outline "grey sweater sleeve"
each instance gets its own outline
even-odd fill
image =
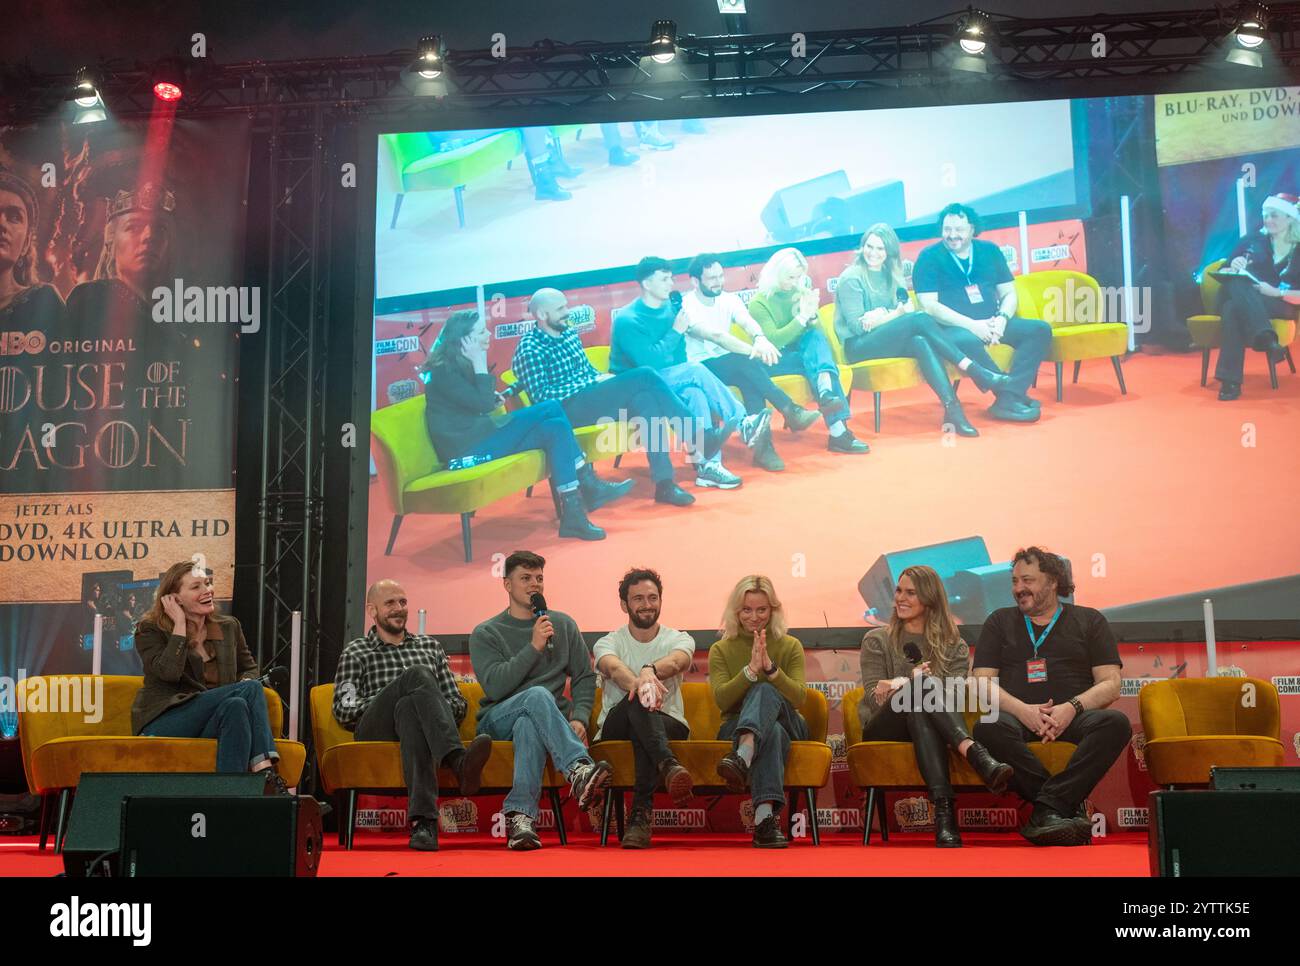
[[[854,276],[840,276],[835,295],[836,309],[834,323],[836,333],[842,343],[855,336],[862,334],[860,319],[866,310],[866,295],[862,280]]]
[[[575,622],[569,620],[566,629],[568,637],[568,665],[567,669],[570,679],[570,691],[573,702],[570,720],[581,721],[585,726],[588,722],[593,708],[597,677],[592,665],[592,657]]]
[[[476,677],[488,699],[492,701],[500,701],[516,692],[536,663],[539,653],[528,645],[510,657],[497,630],[489,621],[476,626],[470,637],[469,646],[471,662]]]

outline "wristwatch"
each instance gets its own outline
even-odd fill
[[[769,677],[775,674],[779,668],[774,663],[769,666],[764,667],[764,674]]]
[[[643,664],[641,669],[650,668],[656,679],[660,679],[655,666],[653,663],[647,663]]]
[[[1078,698],[1074,697],[1069,700],[1069,704],[1074,708],[1076,715],[1083,713],[1084,708]]]

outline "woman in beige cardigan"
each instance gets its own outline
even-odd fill
[[[896,586],[894,607],[889,625],[871,630],[863,637],[860,658],[864,694],[859,710],[864,740],[910,741],[935,807],[936,843],[937,847],[961,847],[955,812],[947,749],[952,747],[965,757],[991,791],[1001,794],[1012,776],[1012,767],[994,759],[985,747],[971,738],[961,714],[951,708],[953,689],[963,688],[968,671],[969,650],[950,614],[944,587],[936,571],[924,565],[904,568]]]

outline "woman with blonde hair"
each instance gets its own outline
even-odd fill
[[[274,766],[280,757],[270,728],[264,691],[257,665],[246,644],[239,622],[233,617],[216,614],[211,576],[188,560],[170,566],[161,579],[153,605],[136,626],[135,645],[144,667],[144,683],[132,705],[132,727],[136,735],[217,739],[216,771],[221,772],[264,771],[269,789],[287,795],[288,788]]]
[[[1008,376],[976,364],[949,340],[940,325],[925,312],[914,311],[905,285],[898,236],[888,224],[877,223],[864,234],[854,258],[839,277],[835,293],[834,327],[848,363],[881,358],[914,357],[923,377],[943,405],[943,426],[951,425],[961,436],[979,436],[978,430],[970,424],[952,386],[943,363],[947,361],[971,379],[981,391],[1005,391],[1011,382]]]
[[[955,798],[949,774],[948,746],[964,756],[991,792],[1003,793],[1013,773],[1011,766],[997,761],[984,746],[971,738],[961,714],[949,707],[951,689],[963,688],[968,671],[969,650],[949,612],[946,593],[938,573],[928,566],[909,566],[902,571],[896,586],[893,611],[888,625],[868,631],[861,644],[860,659],[864,695],[859,708],[863,740],[910,741],[935,808],[936,846],[961,847],[955,812]],[[936,707],[935,694],[943,694],[942,706]],[[939,679],[921,685],[924,677]]]
[[[839,379],[839,370],[828,341],[818,325],[819,290],[813,288],[806,257],[797,248],[783,248],[774,253],[760,272],[757,295],[748,303],[748,311],[766,337],[780,352],[780,359],[767,369],[770,375],[803,375],[812,387],[830,434],[827,447],[833,452],[858,454],[869,452],[868,445],[856,439],[846,424],[852,414]]]
[[[723,718],[717,739],[732,741],[733,750],[724,756],[717,769],[731,792],[751,791],[755,829],[752,843],[759,848],[785,848],[788,842],[780,827],[780,811],[785,806],[784,775],[791,741],[808,739],[808,726],[799,712],[805,697],[804,653],[800,640],[788,634],[787,618],[770,578],[750,574],[733,588],[722,617],[722,637],[709,648],[709,683]]]

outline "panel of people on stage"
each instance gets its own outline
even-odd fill
[[[674,755],[669,742],[693,738],[730,741],[731,747],[715,768],[729,790],[752,797],[755,848],[784,848],[785,769],[792,741],[807,740],[805,656],[771,579],[747,575],[731,589],[708,660],[708,683],[722,718],[717,734],[691,734],[680,691],[697,646],[690,636],[661,622],[666,590],[654,569],[631,568],[616,587],[625,622],[588,648],[574,619],[537,601],[546,587],[543,557],[520,550],[506,558],[503,579],[506,607],[474,628],[468,645],[474,674],[483,690],[472,741],[463,744],[458,731],[469,709],[438,640],[408,630],[409,598],[396,580],[377,580],[366,593],[367,634],[344,647],[335,677],[333,715],[361,741],[398,741],[408,800],[411,848],[438,849],[438,767],[450,769],[463,796],[476,794],[494,740],[513,741],[513,785],[503,804],[508,849],[538,849],[538,805],[547,758],[568,783],[571,798],[583,810],[599,806],[611,783],[611,764],[593,759],[589,746],[607,739],[632,742],[636,776],[622,847],[647,848],[651,843],[654,793],[662,788],[678,806],[693,797],[693,775]],[[1074,592],[1067,562],[1047,550],[1032,546],[1016,554],[1011,577],[1015,606],[995,610],[984,623],[972,660],[950,612],[943,584],[933,568],[912,565],[899,574],[890,622],[864,634],[860,655],[864,699],[842,713],[860,715],[864,740],[910,742],[934,807],[936,846],[960,847],[948,750],[956,750],[995,794],[1011,790],[1032,807],[1020,834],[1037,845],[1086,845],[1092,834],[1084,800],[1128,745],[1132,730],[1126,714],[1110,707],[1119,696],[1121,662],[1113,632],[1097,610],[1061,600]],[[219,771],[265,771],[272,790],[284,792],[258,674],[236,619],[215,614],[210,578],[183,562],[166,572],[152,609],[136,630],[146,678],[132,711],[136,734],[217,738]],[[952,701],[963,680],[974,677],[989,697],[973,729]],[[1077,745],[1064,771],[1051,776],[1028,745],[1056,739]],[[602,710],[594,734],[587,734],[599,681]],[[908,689],[930,683],[925,701],[907,700]]]

